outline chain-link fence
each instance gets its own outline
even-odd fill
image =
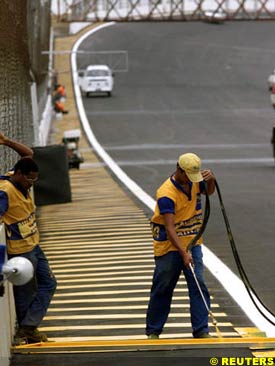
[[[32,146],[34,142],[34,127],[31,90],[31,85],[35,82],[37,87],[38,113],[38,118],[40,118],[43,111],[46,100],[48,65],[48,56],[42,55],[40,51],[49,49],[50,19],[50,0],[0,0],[0,131],[12,138]],[[9,148],[0,146],[0,159],[1,173],[13,165],[17,157]]]

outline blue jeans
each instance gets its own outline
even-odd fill
[[[34,278],[26,284],[21,286],[13,286],[15,304],[17,320],[19,327],[26,326],[32,326],[36,327],[39,325],[46,313],[56,288],[56,281],[54,275],[52,273],[45,255],[38,244],[32,251],[18,255],[9,255],[10,258],[17,256],[25,257],[32,262],[34,269]]]
[[[155,257],[155,268],[149,304],[147,312],[146,325],[146,335],[155,334],[159,335],[161,333],[169,315],[173,292],[182,271],[184,273],[188,288],[190,301],[190,308],[192,328],[194,337],[198,337],[203,333],[209,333],[208,322],[208,312],[193,276],[191,270],[186,268],[178,251],[173,251],[159,257]],[[201,245],[197,245],[192,248],[192,255],[194,263],[194,267],[195,273],[207,303],[210,309],[210,298],[208,290],[204,282],[203,275],[203,266]]]

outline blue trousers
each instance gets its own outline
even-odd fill
[[[13,286],[15,304],[17,320],[19,327],[26,326],[31,326],[38,327],[46,313],[56,288],[56,281],[54,275],[52,273],[45,255],[38,244],[31,252],[20,254],[20,256],[27,258],[32,262],[34,269],[34,278],[26,284],[21,286]],[[19,255],[9,255],[10,258]]]
[[[200,336],[200,334],[209,332],[208,323],[208,312],[193,276],[191,270],[185,267],[182,259],[178,251],[173,251],[159,257],[155,257],[155,268],[146,321],[146,335],[155,334],[159,335],[161,333],[169,315],[173,292],[182,271],[183,271],[187,283],[190,301],[190,308],[192,328],[194,337]],[[203,266],[201,245],[197,245],[193,247],[192,252],[195,273],[207,303],[210,309],[210,298],[208,290],[204,282],[203,275]]]

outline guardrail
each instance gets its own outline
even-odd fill
[[[5,289],[4,296],[0,297],[0,358],[0,366],[8,366],[9,364],[10,350],[14,334],[16,317],[13,297],[12,286],[7,280],[4,285]],[[5,233],[4,224],[0,224],[0,243],[5,245]]]

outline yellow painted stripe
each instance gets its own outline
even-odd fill
[[[102,226],[101,230],[93,230],[92,236],[94,237],[99,236],[112,236],[116,235],[116,236],[120,233],[125,236],[126,234],[128,235],[132,233],[134,234],[138,232],[139,236],[141,234],[145,234],[149,237],[151,236],[150,235],[147,228],[144,228],[144,224],[139,227],[123,228],[114,228],[108,229],[107,230],[105,226]],[[76,238],[80,238],[91,237],[91,233],[86,230],[77,230],[77,228],[74,229],[76,230],[71,230],[68,228],[65,230],[55,232],[55,238],[57,239],[60,237],[68,236],[73,239]],[[47,237],[52,237],[52,233],[43,232],[43,240],[49,238]]]
[[[125,226],[120,222],[110,224],[111,228],[106,230],[107,223],[103,222],[99,224],[89,223],[94,227],[94,231],[113,232],[121,231],[126,233],[129,232],[134,232],[139,231],[144,232],[148,230],[145,223],[133,224],[125,224]],[[87,230],[87,222],[79,224],[79,223],[61,224],[56,227],[49,226],[44,228],[46,230],[40,229],[44,237],[50,236],[53,234],[58,235],[64,231],[64,227],[66,227],[66,234],[72,234],[76,232],[80,233]]]
[[[50,254],[54,253],[58,254],[63,252],[64,250],[65,254],[70,251],[70,244],[72,252],[78,252],[82,250],[89,250],[92,252],[98,251],[103,253],[109,250],[113,250],[115,252],[121,250],[135,251],[139,248],[142,250],[152,249],[151,242],[149,243],[146,238],[143,242],[138,239],[137,241],[132,241],[127,238],[123,238],[121,242],[121,246],[119,249],[119,239],[113,242],[109,240],[103,241],[99,240],[81,241],[73,242],[73,245],[68,239],[61,242],[55,242],[54,239],[50,242],[44,245],[43,246],[45,251],[49,251]]]
[[[115,324],[117,325],[110,324],[104,325],[100,324],[96,325],[80,325],[58,326],[43,326],[39,327],[39,330],[43,332],[59,331],[86,330],[94,330],[127,329],[144,329],[144,323],[140,324],[136,324],[130,323],[132,324]],[[165,326],[166,330],[168,328],[188,328],[192,327],[190,322],[185,322],[183,323],[167,323]],[[231,327],[233,323],[227,322],[219,322],[218,326],[220,327],[218,328],[227,327]],[[211,330],[212,328],[211,324],[210,323],[209,326]]]
[[[92,311],[119,310],[147,310],[148,305],[147,304],[141,305],[132,304],[127,306],[123,305],[115,306],[105,306],[83,307],[59,307],[51,308],[48,310],[48,314],[54,313],[65,312],[63,313],[70,312]],[[186,308],[190,309],[188,304],[173,304],[173,308],[176,309],[182,309]],[[219,304],[211,304],[211,308],[220,308]]]
[[[53,219],[53,221],[49,222],[49,227],[57,227],[62,229],[62,223],[68,227],[70,226],[76,228],[84,224],[86,225],[86,229],[93,225],[96,230],[103,227],[106,229],[110,230],[114,227],[127,228],[136,227],[140,227],[142,226],[150,231],[150,220],[141,212],[135,213],[132,211],[125,210],[125,208],[121,209],[115,207],[114,209],[110,210],[98,211],[98,208],[92,208],[83,206],[86,212],[83,216],[83,219],[79,219],[82,215],[81,209],[82,203],[80,207],[76,207],[69,215],[56,215]],[[47,231],[47,222],[50,220],[46,220],[43,222],[42,220],[42,230]],[[73,211],[81,214],[80,216],[72,215]],[[102,202],[98,202],[99,205]],[[102,192],[98,194],[102,194]]]
[[[250,345],[265,344],[274,347],[275,343],[275,338],[264,338],[266,339],[256,338],[230,338],[186,339],[167,339],[150,340],[146,339],[114,340],[103,340],[72,342],[64,341],[66,342],[52,342],[42,343],[20,346],[16,347],[17,350],[34,350],[36,349],[42,351],[43,347],[48,349],[53,348],[81,348],[95,348],[99,349],[105,347],[111,348],[124,347],[131,347],[135,349],[139,347],[182,346],[192,347],[199,346],[197,347],[205,346],[209,347],[242,345]]]
[[[61,253],[55,252],[51,252],[47,251],[48,255],[52,253],[52,255],[56,258],[60,257],[67,258],[72,258],[69,254],[73,254],[73,256],[77,255],[80,252],[82,257],[88,256],[99,257],[106,255],[106,252],[112,254],[112,256],[117,256],[134,255],[141,254],[139,255],[145,254],[152,255],[152,249],[145,246],[140,248],[136,247],[132,248],[133,247],[127,248],[112,248],[112,245],[108,248],[103,248],[103,250],[102,250],[98,248],[95,249],[92,243],[92,246],[84,248],[82,247],[76,250],[64,250],[64,249],[59,252]]]
[[[94,283],[90,284],[86,283],[82,285],[79,284],[75,285],[60,285],[58,282],[58,288],[59,290],[70,289],[83,289],[96,288],[115,287],[119,287],[117,288],[125,287],[142,286],[146,288],[150,287],[151,285],[151,281],[137,282],[120,282],[110,283],[108,279],[106,277],[105,282],[108,280],[108,283],[102,283],[96,284]]]
[[[111,247],[115,250],[119,249],[119,247],[124,248],[134,249],[140,247],[145,249],[149,247],[152,248],[152,243],[147,240],[149,239],[143,238],[134,239],[132,238],[110,239],[102,240],[101,238],[97,240],[95,239],[88,241],[80,241],[74,242],[72,247],[72,243],[67,239],[62,242],[55,243],[54,238],[47,244],[43,243],[43,247],[48,251],[48,249],[46,248],[55,249],[54,252],[59,252],[65,250],[67,248],[72,250],[76,249],[77,250],[81,250],[81,248],[88,248],[95,249],[97,248],[103,251],[107,250]],[[57,246],[58,243],[58,248]]]
[[[129,318],[134,319],[143,319],[145,322],[146,314],[147,313],[139,314],[140,313],[123,314],[119,313],[121,314],[99,314],[93,315],[89,314],[81,315],[53,315],[45,316],[44,319],[45,321],[60,320],[89,320],[93,319],[97,320],[102,319],[128,319],[129,321]],[[185,318],[190,317],[190,313],[174,313],[174,312],[170,314],[169,315],[170,318]],[[226,314],[221,312],[217,312],[219,313],[213,313],[214,316],[218,318],[225,317],[226,317]],[[116,326],[119,328],[120,326],[121,325]]]
[[[264,350],[260,351],[252,352],[253,356],[259,358],[275,358],[275,350],[272,351],[268,350]],[[265,363],[266,365],[269,363]],[[274,366],[274,363],[273,364]]]
[[[111,226],[130,227],[138,227],[146,225],[149,225],[149,220],[144,218],[141,214],[139,217],[135,215],[135,220],[131,219],[127,216],[122,217],[118,218],[106,218],[106,216],[101,219],[97,218],[94,215],[84,219],[76,219],[68,220],[61,219],[57,221],[53,221],[49,223],[47,219],[44,224],[40,221],[40,231],[44,232],[48,232],[50,230],[57,229],[59,230],[64,228],[64,225],[68,227],[75,223],[75,228],[81,227],[85,227],[87,230],[87,224],[92,224],[94,228],[101,227],[106,227],[106,223]],[[122,221],[123,218],[123,223]]]
[[[80,240],[84,238],[92,238],[100,237],[101,239],[104,237],[108,238],[109,237],[120,237],[120,236],[125,238],[125,233],[122,232],[124,231],[117,231],[116,233],[112,232],[108,232],[108,233],[105,232],[93,233],[91,237],[91,233],[84,233],[78,232],[74,235],[72,234],[68,237],[67,238],[68,241],[68,238],[72,241],[73,240]],[[139,237],[143,236],[144,239],[146,233],[148,235],[148,239],[151,239],[150,235],[145,231],[138,230],[138,234],[134,234],[131,236],[135,237]],[[64,234],[56,235],[55,236],[55,242],[62,241],[64,241],[64,238],[66,238],[66,234],[62,233]],[[43,238],[43,241],[47,242],[47,237]]]
[[[150,280],[150,282],[146,283],[146,285],[149,283],[151,284],[152,276],[131,276],[119,277],[115,277],[108,275],[108,282],[113,281],[129,281],[127,285],[132,285],[131,281],[142,280]],[[106,282],[106,277],[105,273],[103,278],[89,278],[71,279],[70,277],[70,283],[76,283],[80,282],[85,283]],[[58,282],[59,286],[61,283],[68,283],[68,279],[64,280],[59,279]],[[186,281],[182,281],[181,284],[186,284]],[[117,284],[121,283],[122,282],[117,282]],[[144,282],[141,282],[141,284],[144,284]],[[68,288],[70,287],[68,284]],[[60,286],[59,287],[60,290]]]
[[[61,227],[61,229],[63,225],[68,225],[68,226],[73,224],[77,225],[83,223],[100,223],[104,220],[107,223],[111,224],[114,222],[133,222],[133,218],[139,221],[144,221],[147,225],[148,219],[144,215],[144,213],[140,212],[134,213],[129,211],[124,214],[121,212],[117,212],[113,215],[107,216],[105,212],[97,213],[99,212],[91,212],[91,210],[85,215],[77,216],[73,215],[66,216],[60,213],[55,215],[47,215],[44,211],[43,207],[43,217],[39,217],[39,222],[41,225],[42,230],[47,230],[47,225],[57,225]]]
[[[261,336],[264,337],[266,336],[265,333],[258,328],[256,327],[235,327],[235,330],[243,337],[257,337]]]
[[[153,247],[151,235],[147,237],[143,235],[139,236],[135,235],[127,236],[126,235],[122,237],[97,237],[95,238],[91,236],[90,240],[85,239],[80,241],[74,241],[72,245],[91,245],[91,239],[93,243],[93,247],[99,247],[102,245],[107,247],[111,245],[117,248],[121,243],[123,247],[124,246],[134,247],[139,245],[146,247],[150,242],[150,247]],[[53,235],[51,242],[45,241],[45,247],[52,246],[55,242],[55,238]],[[64,242],[65,244],[70,242],[68,237],[64,237]],[[59,240],[57,242],[62,248],[63,243]],[[56,247],[57,251],[60,248]],[[43,244],[44,246],[44,239]]]
[[[90,263],[90,259],[102,260],[106,260],[106,253],[84,253],[81,251],[73,255],[68,255],[64,254],[64,256],[60,255],[54,255],[50,256],[51,260],[51,263],[64,263],[64,260],[66,260],[66,263],[82,262],[86,262],[88,258]],[[148,258],[148,257],[152,258],[152,253],[150,250],[146,251],[135,251],[134,253],[128,252],[113,253],[110,249],[108,257],[110,257],[114,259],[115,260],[119,259],[138,258]],[[63,258],[63,260],[59,260],[59,258]],[[72,258],[77,258],[75,259],[70,259]]]
[[[97,238],[97,237],[101,239],[105,237],[108,241],[111,238],[120,238],[125,239],[125,235],[123,235],[123,232],[121,235],[117,234],[114,237],[114,233],[108,233],[108,236],[107,234],[97,233],[99,234],[94,234],[91,236],[91,234],[81,235],[75,235],[71,236],[68,238],[64,238],[64,236],[60,238],[55,238],[55,242],[57,243],[67,241],[70,239],[72,243],[73,239],[77,241],[89,237]],[[148,236],[147,237],[144,232],[144,234],[139,233],[137,234],[133,234],[132,233],[131,238],[140,238],[145,239],[152,240],[151,235],[147,233]],[[43,238],[43,243],[51,243],[52,241],[53,240],[49,239],[48,240]]]
[[[144,296],[138,297],[132,296],[134,297],[128,298],[116,298],[112,297],[108,298],[99,298],[95,299],[89,298],[82,299],[84,298],[76,299],[68,299],[70,300],[65,299],[59,300],[61,299],[56,300],[57,294],[55,294],[53,299],[50,304],[64,304],[89,303],[97,303],[95,304],[102,303],[110,303],[114,302],[117,303],[117,302],[121,303],[128,302],[132,303],[139,302],[144,302],[148,303],[149,298],[149,294],[145,298]],[[182,300],[183,301],[188,301],[190,297],[186,296],[174,296],[174,301]]]
[[[142,273],[144,274],[148,273],[152,276],[153,271],[151,266],[149,269],[139,270],[132,270],[130,269],[126,271],[117,270],[119,271],[114,271],[94,272],[96,273],[89,272],[89,277],[101,277],[105,278],[105,276],[109,276],[125,274],[129,275],[138,273]],[[80,273],[66,274],[56,274],[56,278],[60,279],[61,278],[67,278],[65,279],[72,278],[76,278],[80,279],[83,278],[87,278],[87,276],[86,271],[84,274]]]
[[[85,266],[91,266],[91,265],[95,266],[99,265],[101,266],[106,265],[119,264],[128,263],[126,264],[135,263],[151,263],[152,267],[153,265],[153,259],[130,260],[126,258],[125,260],[102,260],[102,261],[97,259],[95,260],[90,259],[89,262],[83,263],[81,263],[81,268]],[[60,268],[58,269],[65,268],[72,268],[74,267],[79,268],[80,266],[79,262],[75,261],[77,262],[72,263],[58,264],[51,264],[52,269],[53,268]]]
[[[82,268],[73,268],[75,269],[66,268],[60,269],[56,268],[54,272],[57,273],[61,273],[80,272],[84,272],[88,275],[89,273],[94,271],[94,269],[85,268],[81,267]],[[132,265],[128,266],[124,265],[125,266],[119,265],[121,266],[108,266],[108,268],[96,268],[96,271],[102,271],[108,273],[108,270],[112,270],[117,269],[117,270],[122,269],[127,269],[127,268],[131,269],[135,268],[139,268],[142,266],[138,265]],[[152,264],[148,265],[147,264],[143,264],[142,267],[144,268],[148,268],[153,269],[153,265]]]
[[[96,202],[96,205],[93,205],[91,201],[95,199],[96,191],[93,196],[86,196],[86,199],[78,203],[86,210],[81,212],[81,217],[86,218],[92,217],[97,218],[104,218],[110,214],[111,218],[118,216],[139,216],[138,214],[143,212],[141,211],[136,211],[136,208],[128,208],[127,205],[131,202],[130,200],[122,202],[125,203],[121,206],[119,200],[112,200],[113,196],[104,201],[102,197]],[[71,220],[74,216],[74,219],[78,219],[80,217],[75,215],[72,216],[72,213],[78,212],[82,211],[80,207],[72,204],[59,204],[54,212],[52,208],[47,210],[47,206],[43,207],[43,217],[42,222],[47,220],[54,216],[55,222],[64,217],[65,220]],[[104,202],[107,202],[107,207],[110,205],[114,206],[109,209],[104,207]],[[105,192],[102,190],[97,193],[100,197]],[[77,198],[76,196],[73,202],[77,205]],[[92,173],[88,171],[87,174],[89,175]],[[92,199],[89,203],[89,197]],[[114,191],[114,196],[116,193]]]
[[[117,289],[119,290],[101,291],[84,291],[86,292],[77,291],[65,293],[56,293],[54,298],[59,297],[68,297],[83,296],[87,296],[104,295],[102,296],[109,295],[117,295],[126,294],[139,293],[143,293],[146,291],[143,289],[138,289],[130,290],[132,289],[125,290],[121,290]],[[189,289],[185,288],[177,288],[174,293],[187,293]],[[148,291],[148,295],[149,297],[149,293]]]
[[[59,348],[59,344],[64,342],[67,346],[71,342],[76,342],[76,346],[77,344],[81,345],[82,342],[115,341],[113,342],[122,341],[126,341],[126,342],[134,340],[134,341],[143,340],[149,341],[145,335],[133,335],[130,334],[126,335],[104,336],[92,337],[94,336],[71,337],[65,337],[49,338],[49,341],[55,341]],[[184,340],[191,339],[193,338],[191,332],[187,333],[180,332],[182,333],[176,333],[162,334],[157,342],[162,342],[162,340],[167,339],[180,339],[184,338]],[[223,332],[223,337],[236,337],[238,333],[232,332]],[[217,336],[215,332],[211,332],[211,335]],[[219,340],[215,340],[216,343]],[[75,344],[73,343],[73,348]],[[203,344],[201,340],[202,345]]]
[[[64,261],[62,261],[58,259],[51,258],[50,260],[52,268],[61,268],[68,267],[70,268],[83,266],[90,265],[96,266],[97,265],[113,264],[128,263],[141,263],[143,259],[134,259],[135,257],[142,258],[143,256],[132,256],[112,257],[112,260],[106,261],[106,255],[104,255],[100,257],[92,257],[94,256],[89,257],[76,259],[66,260],[66,262],[64,265]],[[147,256],[144,256],[144,262],[152,263],[152,266],[154,262],[153,259]],[[132,259],[129,258],[134,258]],[[145,258],[150,258],[148,259]]]

